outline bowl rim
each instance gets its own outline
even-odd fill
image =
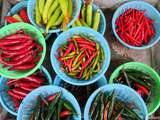
[[[32,25],[36,27],[37,29],[41,29],[44,31],[42,32],[51,33],[55,33],[60,32],[63,30],[59,28],[57,29],[52,30],[52,29],[47,32],[46,31],[45,29],[41,27],[36,24],[35,19],[34,22],[30,14],[32,10],[32,14],[33,12],[32,8],[31,10],[30,8],[30,4],[34,2],[36,2],[36,0],[28,0],[27,9],[28,16],[30,21]],[[80,0],[76,0],[78,3],[76,13],[74,16],[67,25],[67,27],[70,27],[74,22],[77,18],[81,9],[81,5],[82,1]]]
[[[98,32],[97,32],[94,30],[90,28],[82,27],[74,27],[76,28],[72,28],[62,33],[57,37],[52,45],[51,49],[50,58],[52,67],[58,76],[63,80],[68,83],[73,85],[80,86],[89,85],[99,80],[105,73],[109,67],[111,58],[111,54],[109,45],[106,39],[107,38],[105,38]],[[69,80],[68,80],[64,79],[62,75],[60,75],[60,71],[62,70],[58,69],[55,69],[57,68],[53,67],[55,64],[52,59],[56,59],[57,58],[53,57],[54,55],[53,51],[54,49],[54,45],[56,42],[57,40],[58,42],[59,37],[63,37],[62,36],[67,34],[73,31],[77,31],[75,30],[81,31],[79,30],[87,31],[85,30],[92,31],[92,33],[95,33],[102,37],[103,37],[107,49],[108,49],[107,57],[108,57],[106,62],[106,66],[105,68],[97,78],[93,80],[89,80],[85,81],[82,83],[72,82]],[[68,79],[70,78],[73,79],[72,77],[66,76]],[[64,72],[63,75],[65,74]],[[104,52],[106,52],[105,50]],[[75,81],[77,81],[76,79]]]
[[[2,106],[3,106],[5,110],[12,114],[12,115],[17,116],[18,112],[19,111],[14,111],[9,107],[8,106],[5,101],[6,100],[2,97],[2,93],[0,93],[0,102]],[[53,82],[51,77],[48,71],[45,67],[41,65],[39,69],[42,71],[43,71],[43,73],[49,78],[47,78],[50,85],[53,83],[51,82]],[[0,79],[0,85],[3,80],[4,79],[9,79],[1,76]],[[7,80],[7,81],[8,81],[9,80]],[[0,86],[0,88],[1,88],[1,87]]]
[[[118,8],[117,9],[114,13],[113,17],[112,18],[112,30],[114,34],[120,43],[126,47],[131,49],[140,50],[147,49],[152,47],[160,41],[160,34],[159,36],[153,43],[145,45],[139,47],[130,45],[126,43],[120,38],[115,29],[116,28],[115,21],[117,17],[116,17],[119,11],[126,7],[127,5],[134,4],[143,4],[144,6],[144,4],[150,7],[150,9],[153,9],[154,11],[159,17],[160,19],[160,14],[157,9],[150,4],[144,1],[139,1],[135,0],[137,1],[130,1],[123,4]]]
[[[0,69],[0,75],[4,77],[9,78],[16,79],[25,77],[32,74],[33,73],[41,66],[45,58],[46,52],[46,43],[44,38],[41,32],[36,28],[30,24],[22,22],[18,22],[20,23],[13,23],[5,26],[0,29],[0,32],[5,31],[3,30],[11,28],[9,27],[12,26],[18,27],[16,26],[20,27],[18,26],[23,26],[24,28],[29,27],[30,29],[34,29],[39,36],[41,36],[43,44],[43,46],[42,44],[43,49],[41,57],[41,58],[37,63],[39,64],[35,64],[37,65],[32,69],[28,70],[30,71],[24,72],[26,73],[22,75],[22,74],[17,75],[19,76],[15,76],[7,75],[2,73]]]
[[[59,90],[63,91],[63,94],[71,94],[69,95],[73,97],[72,98],[78,106],[78,108],[76,108],[76,111],[78,111],[78,116],[77,114],[78,119],[76,120],[81,120],[81,110],[79,104],[77,100],[72,93],[65,89],[61,87],[52,85],[45,85],[47,86],[42,86],[36,89],[35,89],[31,92],[24,98],[22,102],[23,102],[20,106],[19,110],[18,111],[17,120],[21,120],[21,116],[18,115],[21,114],[26,102],[30,99],[31,96],[37,93],[37,91],[41,90],[39,89],[43,89],[47,90],[47,88],[51,88],[53,89],[53,90],[54,91],[54,90],[55,87],[57,90],[52,94],[57,93],[58,88]],[[69,102],[71,103],[70,100]],[[50,90],[52,89],[48,89]]]
[[[113,79],[115,75],[116,72],[122,69],[122,67],[130,65],[135,65],[136,64],[142,67],[146,68],[151,71],[152,71],[153,75],[154,73],[156,77],[159,78],[159,79],[156,80],[160,82],[160,78],[160,77],[156,71],[152,68],[146,64],[145,64],[141,62],[128,62],[123,64],[122,64],[115,69],[110,76],[108,84],[114,84]],[[159,102],[157,102],[157,104],[155,108],[149,112],[148,110],[148,113],[149,115],[153,114],[160,106],[160,99],[159,97]]]
[[[148,120],[148,113],[147,108],[142,98],[131,88],[130,88],[127,86],[119,84],[109,84],[105,85],[99,88],[92,93],[88,99],[85,105],[84,114],[84,120],[90,120],[88,119],[87,119],[89,115],[86,113],[88,113],[92,103],[97,94],[102,90],[106,92],[109,87],[113,89],[117,87],[122,88],[122,87],[128,90],[134,94],[131,95],[135,94],[133,95],[136,96],[142,104],[144,108],[145,112],[146,116],[147,115],[145,119],[146,120]]]

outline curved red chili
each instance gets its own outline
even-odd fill
[[[30,23],[30,21],[27,14],[26,8],[24,8],[20,10],[20,14],[19,14],[21,18],[22,18],[24,22]]]
[[[5,19],[5,21],[9,23],[13,23],[20,22],[20,21],[16,19],[11,16],[6,16]]]
[[[9,70],[27,70],[31,69],[35,67],[35,64],[26,64],[22,65],[16,66],[9,68]]]

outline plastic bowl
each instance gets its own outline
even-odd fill
[[[107,42],[103,36],[99,33],[95,31],[90,28],[82,27],[74,27],[76,28],[68,29],[70,30],[64,32],[59,35],[53,44],[51,50],[51,56],[50,54],[51,59],[51,63],[53,68],[59,77],[66,82],[74,85],[81,86],[88,85],[93,83],[99,80],[104,74],[108,68],[110,63],[110,51],[109,46]],[[105,55],[105,59],[103,63],[102,64],[101,70],[94,76],[88,80],[81,80],[73,78],[69,76],[64,72],[60,69],[60,64],[58,60],[56,59],[54,55],[57,55],[57,50],[60,46],[62,44],[67,41],[67,38],[69,38],[73,36],[75,34],[80,34],[78,33],[83,33],[94,36],[97,41],[99,42],[101,46],[104,50]]]
[[[145,49],[149,48],[155,45],[160,39],[160,30],[159,32],[160,24],[160,14],[153,6],[148,3],[141,1],[135,1],[131,2],[128,2],[119,7],[114,14],[112,20],[112,27],[114,34],[120,43],[125,46],[129,48],[138,50]],[[118,17],[128,9],[130,8],[134,8],[140,10],[146,10],[145,15],[146,16],[147,16],[155,21],[154,23],[155,35],[148,44],[141,46],[140,47],[132,46],[124,42],[123,41],[119,36],[116,31],[116,26],[115,22]]]
[[[36,24],[35,19],[35,14],[34,16],[35,12],[36,0],[29,0],[28,3],[27,11],[28,13],[29,18],[32,24],[38,28],[43,28],[44,31],[46,31],[44,27],[41,27]],[[78,16],[80,11],[81,5],[81,0],[72,0],[72,1],[74,8],[72,15],[72,19],[71,20],[68,24],[67,27],[70,27],[74,22]],[[49,30],[48,33],[54,33],[62,31],[63,30],[59,28],[54,30]]]
[[[98,87],[99,87],[103,86],[107,84],[107,80],[105,76],[101,76],[103,77],[99,79],[101,80],[97,81]],[[56,86],[60,86],[63,87],[59,84],[61,84],[62,80],[57,74],[54,80],[54,83],[52,83]]]
[[[1,77],[0,82],[1,87],[0,85],[0,92],[1,90],[0,95],[0,102],[5,109],[10,113],[13,115],[17,116],[17,113],[15,109],[14,110],[14,105],[12,99],[8,94],[6,91],[6,90],[8,87],[6,84],[8,80],[7,78]],[[47,71],[42,65],[39,69],[43,72],[49,83],[50,84],[52,84],[52,80],[50,75],[48,71]]]
[[[8,68],[3,68],[1,63],[0,65],[0,75],[5,77],[8,78],[14,78],[12,79],[22,78],[30,75],[36,71],[40,66],[42,64],[46,54],[46,43],[44,38],[41,32],[31,25],[26,23],[12,23],[14,24],[10,24],[0,29],[0,38],[2,38],[8,35],[16,33],[16,31],[22,29],[27,33],[33,36],[37,41],[43,48],[42,55],[41,53],[41,58],[37,64],[34,68],[26,71],[9,71]]]
[[[14,6],[13,7],[7,14],[7,16],[11,16],[17,13],[23,8],[27,8],[28,1],[22,1],[18,3]],[[50,37],[51,33],[50,33],[46,35],[45,40],[46,40]],[[7,25],[7,23],[5,20],[5,25]]]
[[[112,85],[106,85],[101,87],[94,92],[92,94],[87,101],[86,106],[85,104],[84,115],[84,120],[91,120],[90,116],[89,115],[90,108],[93,101],[96,96],[100,91],[105,91],[103,92],[109,93],[114,90],[116,94],[116,98],[126,103],[130,103],[134,105],[133,109],[134,108],[138,108],[138,110],[140,110],[141,115],[144,116],[145,119],[142,120],[148,120],[148,114],[146,106],[144,102],[140,96],[132,89],[126,86],[118,84],[114,84]]]
[[[80,107],[75,97],[69,92],[63,88],[56,86],[45,86],[38,88],[34,90],[26,97],[25,98],[22,102],[22,104],[20,106],[18,113],[17,120],[28,120],[32,112],[32,110],[35,106],[37,96],[40,95],[44,95],[42,96],[47,97],[58,92],[62,92],[62,98],[70,102],[75,110],[77,114],[77,115],[72,116],[74,117],[74,120],[81,120],[81,112]]]
[[[149,73],[147,74],[151,75],[152,79],[155,80],[156,83],[153,90],[153,92],[154,90],[153,95],[151,99],[151,102],[148,104],[147,105],[148,110],[149,114],[150,115],[154,113],[160,106],[160,93],[159,95],[160,87],[160,78],[158,74],[157,74],[155,70],[154,70],[150,67],[147,65],[143,63],[137,62],[128,62],[130,63],[126,63],[118,67],[112,74],[110,78],[109,83],[112,84],[114,79],[114,78],[118,77],[120,70],[125,69],[133,69],[141,71],[145,73]]]

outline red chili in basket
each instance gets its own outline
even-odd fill
[[[134,83],[135,87],[136,87],[144,92],[144,94],[149,95],[149,90],[143,86],[137,83]]]
[[[25,22],[30,23],[30,21],[27,14],[26,8],[24,8],[20,10],[20,16],[23,20]]]
[[[10,16],[6,16],[5,19],[6,22],[11,23],[15,23],[20,21]]]
[[[142,46],[149,43],[152,37],[154,37],[155,33],[153,23],[154,25],[154,21],[143,14],[148,11],[142,11],[135,9],[131,8],[127,10],[121,15],[117,18],[115,23],[117,27],[116,26],[116,31],[120,38],[126,43],[133,46]]]
[[[63,111],[60,113],[60,117],[63,118],[68,116],[72,114],[73,113],[68,110],[64,110],[66,111]]]

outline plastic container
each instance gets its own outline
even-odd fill
[[[99,33],[95,31],[90,28],[82,27],[76,27],[71,29],[70,29],[67,31],[66,31],[59,35],[53,44],[51,49],[51,53],[50,55],[51,59],[51,63],[53,68],[59,77],[66,82],[71,84],[73,85],[82,86],[91,84],[99,80],[104,74],[108,68],[110,63],[110,49],[108,44],[104,37]],[[73,36],[74,34],[78,34],[81,33],[86,33],[86,34],[94,36],[96,40],[100,43],[101,47],[104,49],[105,59],[103,63],[102,62],[101,70],[96,75],[91,78],[87,80],[80,80],[73,78],[69,76],[64,72],[60,69],[60,64],[58,60],[56,59],[54,55],[56,54],[57,56],[57,50],[60,46],[62,44],[67,41],[67,38],[69,38]]]
[[[107,84],[107,80],[105,76],[101,76],[103,77],[99,79],[101,80],[97,81],[98,86],[100,87]],[[56,86],[60,86],[60,85],[62,81],[62,79],[57,75],[54,80],[54,85]]]
[[[7,78],[14,78],[12,79],[22,78],[30,75],[36,71],[40,66],[42,64],[46,54],[46,43],[44,38],[41,32],[31,25],[26,23],[12,23],[14,24],[10,24],[0,29],[0,38],[2,38],[8,35],[16,33],[16,31],[21,29],[25,31],[27,33],[33,36],[33,38],[35,38],[39,44],[43,47],[43,52],[42,50],[41,58],[35,67],[32,69],[24,71],[9,71],[7,67],[5,68],[2,67],[2,64],[0,64],[0,75]]]
[[[160,93],[159,95],[160,87],[160,78],[159,76],[156,72],[156,71],[152,69],[152,68],[147,65],[143,63],[137,62],[130,62],[119,66],[112,74],[110,78],[109,83],[111,84],[113,83],[113,79],[117,77],[118,77],[120,70],[125,69],[133,69],[141,71],[145,73],[149,73],[147,74],[151,75],[152,79],[155,80],[155,84],[156,83],[153,90],[154,92],[153,91],[153,96],[151,98],[151,102],[148,104],[147,105],[149,115],[153,114],[160,106]]]
[[[86,106],[85,104],[84,115],[84,120],[91,120],[90,116],[89,115],[90,108],[93,101],[97,94],[101,91],[103,91],[107,93],[105,94],[109,93],[114,90],[116,95],[116,98],[126,103],[130,103],[133,104],[134,107],[132,108],[138,108],[134,110],[138,110],[137,109],[140,111],[140,115],[141,115],[145,118],[142,120],[148,120],[148,114],[146,106],[144,102],[140,96],[132,89],[126,86],[118,84],[114,84],[112,85],[107,85],[103,86],[98,89],[93,93],[92,94],[87,101]]]
[[[46,32],[45,27],[41,27],[36,24],[35,19],[35,12],[36,0],[29,0],[28,3],[27,11],[28,13],[29,18],[32,24],[36,27],[40,29],[41,28],[43,28],[44,32],[45,30]],[[81,0],[72,0],[73,5],[74,7],[72,15],[72,19],[71,20],[68,24],[67,27],[70,27],[74,22],[77,18],[79,14],[81,6]],[[59,29],[49,30],[48,33],[54,33],[62,31],[62,29],[58,28]]]
[[[17,13],[23,8],[27,8],[28,1],[22,1],[18,3],[14,6],[13,7],[7,14],[7,16],[11,16]],[[49,37],[50,37],[51,33],[49,34],[47,34],[45,38],[46,41]],[[6,25],[7,25],[6,21],[5,24]]]
[[[42,96],[47,97],[54,94],[58,92],[62,92],[62,99],[64,99],[70,102],[73,107],[75,110],[77,114],[77,115],[72,116],[74,117],[74,120],[81,120],[81,112],[80,107],[75,97],[69,92],[63,88],[56,86],[45,86],[38,88],[31,92],[23,101],[18,112],[17,120],[28,120],[30,116],[30,115],[33,111],[32,110],[35,106],[37,96],[40,95],[44,95]]]
[[[6,84],[8,80],[6,79],[8,78],[1,77],[0,82],[1,87],[0,85],[0,92],[1,90],[0,95],[0,102],[5,109],[10,113],[11,113],[11,114],[16,116],[17,114],[16,110],[14,109],[14,105],[11,97],[10,97],[6,91],[6,90],[8,87]],[[47,71],[42,65],[39,69],[43,72],[49,83],[50,84],[52,84],[52,80],[50,75],[48,71]]]
[[[134,49],[138,50],[145,49],[149,48],[155,45],[160,39],[160,30],[159,32],[160,24],[160,14],[153,6],[148,3],[141,1],[131,1],[133,2],[128,2],[119,7],[114,14],[112,20],[112,27],[114,34],[120,43],[126,47],[131,48],[129,49]],[[146,10],[145,14],[143,15],[147,16],[155,21],[154,24],[155,36],[153,37],[152,38],[149,43],[140,47],[132,46],[124,42],[121,39],[117,33],[115,29],[116,29],[116,25],[115,22],[118,17],[128,9],[130,8],[135,8],[139,10]]]

